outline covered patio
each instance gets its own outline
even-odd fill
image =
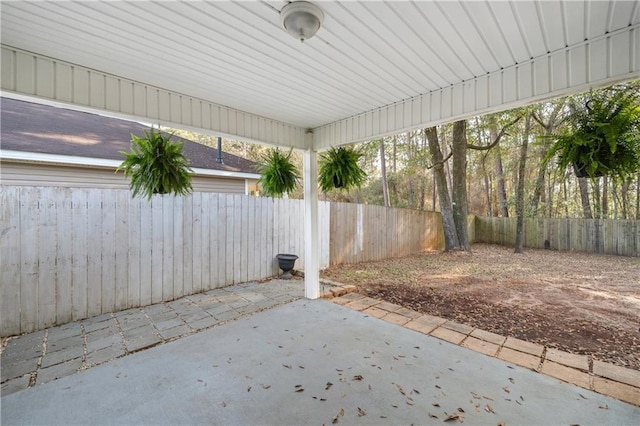
[[[640,78],[640,4],[635,1],[524,1],[316,2],[324,17],[317,34],[301,43],[283,30],[279,14],[289,1],[216,2],[11,2],[2,4],[2,95],[257,143],[301,150],[304,158],[305,298],[299,301],[141,352],[57,381],[10,395],[2,400],[3,423],[151,423],[298,424],[308,422],[387,423],[441,421],[460,412],[470,424],[523,423],[637,424],[638,408],[461,348],[323,301],[314,301],[320,296],[317,163],[318,153],[329,148],[525,105],[541,100]],[[19,274],[3,265],[0,271],[0,320],[12,311]],[[523,390],[505,399],[503,385]],[[329,390],[337,394],[321,400]]]

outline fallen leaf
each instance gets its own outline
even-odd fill
[[[197,379],[198,382],[202,383],[205,382],[201,379]]]
[[[437,403],[432,403],[432,406],[436,407],[440,407],[441,406]]]
[[[250,385],[247,389],[247,392],[250,392],[252,387]]]
[[[495,413],[495,412],[492,407],[488,404],[484,407],[484,408],[486,412],[491,413]]]
[[[510,391],[507,386],[506,386],[502,388],[506,393],[510,393]]]
[[[462,413],[466,412],[463,410],[465,409],[463,409],[459,407],[457,410]]]
[[[398,405],[392,404],[390,405],[394,408],[398,408]]]
[[[294,386],[295,388],[299,388],[303,386],[299,384]]]
[[[599,408],[602,409],[608,410],[608,405],[606,404],[602,405],[600,405]]]
[[[421,393],[416,389],[414,387],[413,391],[414,393],[419,394]]]
[[[360,381],[363,380],[363,376],[361,375],[355,375],[352,380]]]
[[[515,384],[515,380],[512,378],[508,378],[509,381],[513,384]]]
[[[262,385],[263,389],[268,389],[272,386],[270,385],[266,385],[264,384]]]
[[[326,401],[326,398],[320,398],[319,400],[323,402]]]
[[[583,398],[584,399],[589,399],[583,395],[579,393],[579,396]]]
[[[333,385],[331,382],[327,382],[325,389],[325,390],[329,390]]]
[[[337,416],[333,418],[332,423],[333,424],[334,424],[338,423],[339,419],[338,420],[338,416]]]
[[[288,365],[282,364],[283,367],[290,369],[292,368],[291,365]]]
[[[438,385],[436,385],[434,386],[438,389],[440,389],[442,388]]]
[[[342,408],[339,413],[339,416],[343,417],[345,413],[344,409]]]
[[[404,390],[403,389],[400,385],[396,384],[397,387],[399,391],[402,395],[406,395]]]
[[[428,414],[430,418],[435,418],[437,419],[438,417],[430,412]]]
[[[366,415],[366,412],[364,410],[359,407],[357,407],[358,416],[361,417]]]
[[[446,422],[452,421],[454,420],[458,420],[462,422],[463,418],[460,414],[456,413],[454,414],[448,415],[448,417],[443,421]]]
[[[297,389],[295,392],[299,392],[297,393],[302,392],[305,390],[302,388]]]

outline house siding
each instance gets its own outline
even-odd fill
[[[8,186],[45,186],[79,188],[129,189],[129,180],[124,177],[122,173],[114,173],[114,169],[102,168],[76,167],[68,166],[40,164],[17,163],[2,161],[0,165],[0,184]],[[215,177],[193,176],[192,183],[194,191],[201,192],[209,192],[245,194],[245,179],[232,179]]]

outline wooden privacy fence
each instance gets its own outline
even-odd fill
[[[439,249],[444,247],[444,235],[442,229],[440,213],[390,208],[379,206],[343,203],[331,203],[330,238],[330,265],[379,260],[406,255],[429,249]]]
[[[532,218],[524,220],[524,246],[531,248],[547,248],[566,251],[573,251],[630,256],[640,256],[640,221],[626,220],[610,220],[562,218],[558,219],[546,218]],[[505,245],[511,245],[515,244],[516,226],[516,218],[476,217],[476,224],[475,229],[477,242]]]
[[[130,190],[0,186],[0,335],[5,336],[39,329],[109,312],[166,301],[218,287],[269,277],[279,273],[275,254],[285,252],[300,255],[296,268],[304,268],[304,201],[273,199],[228,194],[194,193],[189,197],[154,196],[151,203],[139,198],[132,199]],[[319,222],[321,230],[320,266],[328,265],[329,203],[320,203]]]

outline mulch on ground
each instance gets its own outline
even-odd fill
[[[460,253],[427,252],[396,259],[333,267],[323,272],[322,277],[346,284],[356,284],[361,292],[368,296],[392,302],[417,311],[453,320],[502,335],[515,337],[572,353],[589,355],[595,359],[634,369],[640,370],[640,258],[635,258],[527,249],[524,254],[515,254],[511,248],[489,245],[477,244],[472,247],[472,254]]]

